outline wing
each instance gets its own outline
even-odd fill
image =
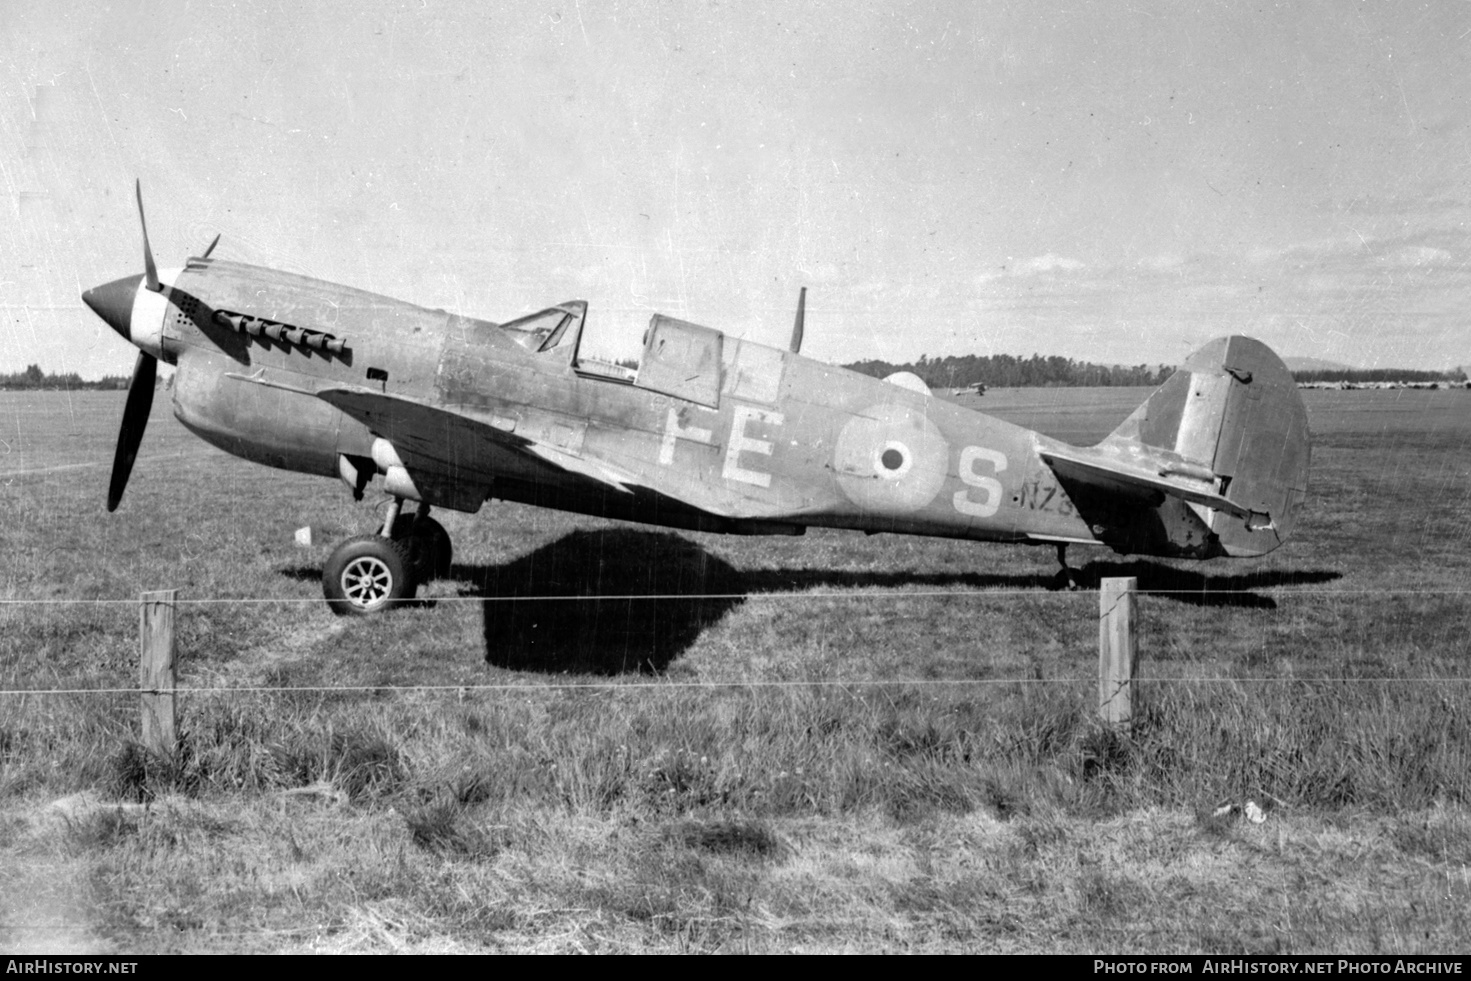
[[[632,494],[639,481],[619,467],[577,453],[580,433],[577,423],[549,424],[518,433],[515,420],[495,418],[484,420],[407,398],[355,387],[340,387],[320,391],[315,394],[391,443],[418,485],[449,506],[480,493],[480,501],[496,478],[507,477],[547,484],[591,484],[621,494]]]

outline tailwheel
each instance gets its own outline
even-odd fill
[[[413,515],[400,515],[393,522],[391,534],[392,541],[403,545],[407,550],[410,571],[416,583],[424,583],[449,576],[452,567],[453,549],[449,534],[441,524],[421,510]]]
[[[1067,543],[1058,542],[1057,547],[1057,557],[1061,568],[1057,574],[1058,588],[1073,591],[1078,590],[1079,586],[1075,570],[1068,565],[1066,555]]]
[[[364,535],[349,539],[333,550],[323,569],[323,591],[331,610],[339,615],[366,615],[379,612],[413,597],[417,588],[405,544],[375,535]]]

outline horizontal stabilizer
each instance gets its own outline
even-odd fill
[[[1258,515],[1211,490],[1182,483],[1167,476],[1130,466],[1122,462],[1086,449],[1042,449],[1039,454],[1059,476],[1086,484],[1123,485],[1145,491],[1157,492],[1176,497],[1191,503],[1231,514],[1254,523],[1264,523],[1270,519],[1263,515]]]

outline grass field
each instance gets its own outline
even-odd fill
[[[793,540],[672,533],[495,503],[473,517],[438,511],[457,548],[453,576],[425,587],[420,604],[370,621],[339,621],[322,604],[318,569],[333,543],[374,526],[375,514],[334,482],[269,471],[216,452],[181,429],[161,392],[126,499],[113,516],[103,510],[121,393],[0,393],[0,950],[98,951],[898,951],[1466,952],[1471,946],[1471,602],[1471,393],[1460,391],[1306,392],[1315,440],[1310,501],[1290,544],[1262,560],[1201,564],[1141,561],[1075,547],[1087,586],[1114,574],[1139,577],[1143,674],[1139,727],[1126,739],[1095,725],[1097,594],[1054,591],[1052,550],[818,531]],[[179,589],[183,746],[174,760],[150,758],[136,747],[137,695],[106,690],[137,685],[137,593]],[[975,407],[1081,444],[1104,436],[1147,394],[1137,390],[993,390]],[[310,524],[316,545],[297,548],[292,532]],[[1267,811],[1261,824],[1240,817],[1247,800]]]

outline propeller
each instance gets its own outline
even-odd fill
[[[803,337],[805,313],[805,300],[807,289],[804,285],[800,291],[798,304],[789,348],[792,353],[799,353]]]
[[[82,293],[84,302],[119,334],[140,348],[126,399],[109,486],[107,509],[115,512],[124,493],[149,417],[156,385],[158,358],[145,344],[161,350],[161,338],[149,340],[132,335],[132,321],[140,286],[156,293],[164,294],[165,288],[159,278],[147,232],[140,179],[135,186],[143,245],[145,275],[126,277]],[[207,259],[221,238],[217,234],[202,257]]]
[[[107,511],[112,512],[118,507],[130,476],[149,417],[157,378],[157,358],[146,351],[140,350],[136,361],[125,404],[108,491]],[[141,192],[141,180],[136,180],[135,185],[143,242],[146,288],[154,292],[162,292],[163,288],[160,282],[149,242]]]
[[[107,510],[112,513],[118,506],[129,478],[149,418],[156,383],[157,359],[147,352],[139,351],[125,404],[108,492]]]

